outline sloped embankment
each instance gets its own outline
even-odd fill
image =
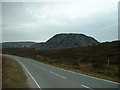
[[[27,76],[25,75],[24,70],[23,70],[21,65],[16,61],[8,57],[3,56],[2,59],[2,88],[28,88],[27,80]]]

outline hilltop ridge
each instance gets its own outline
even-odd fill
[[[88,36],[87,36],[83,34],[79,34],[69,33],[60,33],[62,34],[57,34],[55,35],[51,38],[50,39],[43,43],[38,43],[31,46],[32,48],[45,49],[55,49],[70,48],[80,46],[92,44],[96,44],[99,42],[92,37]]]

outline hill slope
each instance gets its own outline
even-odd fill
[[[32,48],[45,49],[55,49],[70,48],[80,46],[92,44],[94,44],[98,43],[98,41],[91,37],[87,36],[83,34],[74,34],[70,33],[72,34],[58,34],[49,39],[47,42],[43,43],[38,43],[31,46]]]

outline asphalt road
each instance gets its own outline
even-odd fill
[[[93,77],[86,75],[78,73],[77,73],[70,71],[58,68],[45,64],[41,63],[31,59],[15,56],[10,55],[6,55],[17,60],[26,70],[34,81],[38,88],[86,88],[91,90],[95,90],[97,88],[118,88],[118,83],[102,79]]]

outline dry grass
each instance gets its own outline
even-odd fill
[[[2,76],[2,88],[28,88],[28,86],[26,82],[27,78],[20,64],[16,61],[10,58],[3,56],[2,61],[2,71],[3,69]]]

